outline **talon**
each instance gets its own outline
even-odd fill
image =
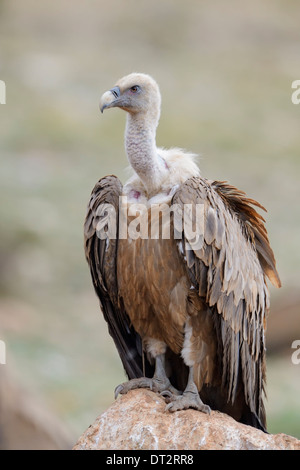
[[[174,394],[168,390],[164,390],[159,393],[159,394],[165,398],[166,397],[170,398],[173,397]]]
[[[166,411],[170,411],[170,408],[172,408],[173,402],[170,402],[166,405],[165,410]]]
[[[177,397],[181,395],[181,394],[178,390],[174,389],[176,393],[175,394],[173,390],[167,390],[167,389],[160,392],[160,396],[162,396],[165,400],[166,403],[170,403],[175,400],[176,400]]]
[[[122,384],[118,385],[115,389],[114,394],[115,399],[117,399],[118,395],[123,393],[122,392],[122,391],[124,388]]]
[[[161,391],[159,395],[163,397],[166,403],[170,403],[175,396],[173,393],[168,390]]]

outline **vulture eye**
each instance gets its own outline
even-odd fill
[[[133,86],[130,88],[131,89],[129,90],[133,93],[138,93],[140,91],[140,87],[137,85]]]

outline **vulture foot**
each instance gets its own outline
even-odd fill
[[[194,393],[189,391],[185,391],[182,396],[178,396],[173,400],[166,406],[166,410],[173,412],[191,408],[201,411],[205,413],[210,414],[210,407],[202,402],[198,393]]]
[[[146,388],[160,394],[165,398],[167,398],[167,402],[169,402],[170,398],[175,399],[181,393],[172,386],[166,374],[164,364],[164,355],[162,354],[155,357],[155,372],[153,378],[149,378],[145,377],[137,378],[132,379],[127,382],[123,383],[116,387],[115,392],[115,398],[117,398],[118,394],[126,394],[130,390],[141,388]]]
[[[181,393],[173,387],[167,377],[163,379],[154,377],[152,378],[142,377],[138,378],[132,379],[127,382],[121,384],[116,387],[115,392],[115,400],[119,394],[125,394],[129,392],[127,391],[133,390],[139,388],[146,388],[151,390],[164,396],[175,398]]]
[[[166,405],[166,410],[173,412],[191,408],[201,411],[205,413],[210,414],[211,410],[209,406],[204,404],[201,399],[199,395],[197,387],[193,379],[193,367],[190,367],[189,374],[188,382],[186,387],[182,395],[174,398],[176,399],[171,400],[167,406]]]

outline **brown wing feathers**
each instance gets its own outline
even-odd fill
[[[93,190],[91,196],[84,226],[85,250],[86,257],[89,264],[94,287],[99,299],[103,314],[105,319],[108,324],[109,332],[113,339],[117,348],[125,370],[129,378],[133,378],[142,376],[146,367],[146,372],[151,376],[153,370],[146,357],[143,365],[142,354],[142,345],[141,338],[132,327],[128,316],[119,301],[118,293],[116,261],[117,257],[118,238],[114,239],[110,239],[108,244],[106,239],[101,240],[97,235],[96,230],[97,225],[101,216],[98,212],[100,204],[111,204],[115,209],[118,218],[119,197],[122,192],[122,185],[118,178],[114,176],[107,176],[98,181]]]
[[[252,206],[256,206],[265,211],[267,210],[258,202],[250,198],[248,198],[244,192],[232,186],[225,182],[213,181],[212,186],[222,199],[231,211],[235,212],[244,223],[245,229],[248,233],[249,236],[252,236],[259,259],[265,273],[268,277],[275,287],[281,287],[281,282],[276,269],[276,264],[274,254],[270,246],[267,231],[264,224],[265,220]]]
[[[269,244],[267,233],[263,223],[264,219],[252,206],[263,208],[260,204],[249,198],[242,192],[224,182],[213,182],[200,178],[191,178],[178,189],[173,198],[172,204],[182,204],[187,203],[204,204],[204,215],[205,219],[203,245],[192,252],[186,250],[182,253],[182,246],[189,248],[184,232],[179,251],[183,259],[187,260],[188,274],[199,294],[216,313],[215,325],[221,346],[222,366],[222,383],[227,392],[228,401],[234,403],[239,382],[243,383],[245,399],[253,415],[253,421],[258,420],[261,427],[265,427],[265,414],[262,395],[264,389],[265,369],[264,321],[268,304],[268,293],[263,273],[267,275],[275,285],[280,286],[280,281],[276,270],[274,256]]]

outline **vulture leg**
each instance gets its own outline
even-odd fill
[[[166,409],[172,412],[192,408],[210,414],[210,407],[204,404],[200,398],[197,387],[194,381],[193,374],[193,365],[189,369],[189,373],[188,382],[186,387],[182,395],[176,397],[167,405]]]
[[[175,397],[181,393],[173,387],[170,382],[166,374],[165,369],[165,354],[159,354],[155,359],[155,370],[153,378],[142,377],[129,380],[129,381],[121,384],[116,387],[115,392],[115,398],[117,398],[118,394],[126,394],[130,390],[141,388],[147,388],[155,392],[160,393],[164,396],[165,392],[168,396]]]

